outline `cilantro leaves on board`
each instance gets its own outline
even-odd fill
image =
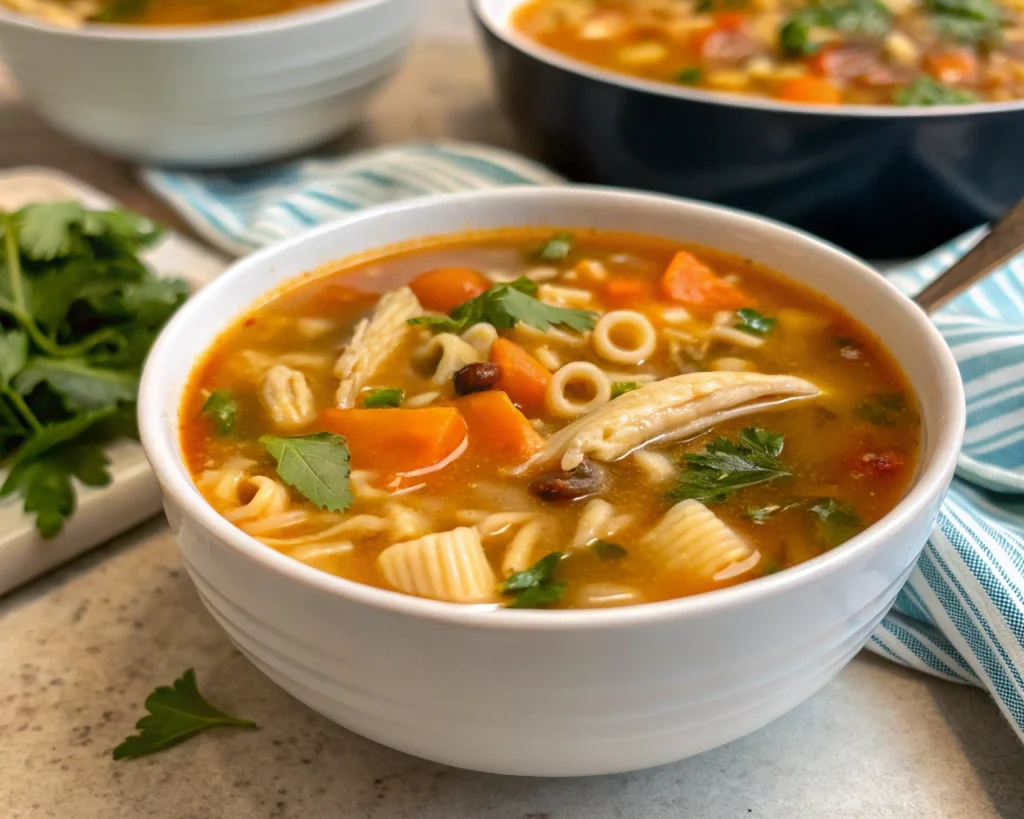
[[[259,728],[255,722],[233,716],[211,705],[199,692],[194,670],[190,667],[170,686],[159,686],[145,699],[145,708],[149,713],[137,722],[138,734],[130,736],[112,750],[114,760],[132,759],[164,750],[190,738],[204,730],[218,726],[227,726],[245,728]]]
[[[737,491],[793,475],[779,459],[783,446],[783,436],[758,428],[746,428],[739,434],[737,443],[723,437],[708,444],[704,453],[690,453],[683,456],[683,468],[678,485],[669,495],[675,503],[690,498],[708,504],[721,503]]]
[[[536,249],[530,254],[535,261],[564,261],[572,251],[574,244],[574,237],[569,232],[561,232],[553,236]]]
[[[924,76],[916,79],[909,84],[897,89],[893,95],[893,100],[897,105],[908,106],[924,106],[968,104],[979,101],[979,97],[974,93],[968,90],[945,85],[930,77]]]
[[[199,411],[210,420],[219,435],[223,437],[230,434],[234,429],[237,417],[237,404],[233,395],[228,389],[215,389],[210,394]]]
[[[521,277],[512,282],[494,285],[482,294],[454,308],[447,317],[431,316],[421,316],[409,320],[408,324],[433,326],[440,330],[458,333],[473,325],[480,323],[490,323],[498,330],[512,328],[516,322],[521,322],[542,331],[546,331],[557,324],[578,332],[593,330],[597,316],[593,311],[565,308],[549,305],[535,298],[537,287],[536,283],[525,277]]]
[[[776,319],[771,317],[767,317],[755,310],[750,308],[740,308],[737,312],[738,322],[734,324],[734,328],[755,336],[763,337],[769,334],[774,328],[777,323]]]
[[[552,552],[542,558],[530,567],[520,572],[513,573],[507,577],[501,587],[501,593],[516,596],[507,604],[507,608],[538,608],[560,601],[567,587],[567,583],[554,581],[554,574],[560,562],[566,555],[562,552]]]
[[[168,318],[184,301],[188,293],[184,282],[156,278],[138,256],[161,236],[159,228],[144,217],[121,211],[90,211],[75,201],[31,205],[14,212],[0,212],[0,460],[9,470],[0,495],[20,494],[26,511],[36,516],[38,529],[48,538],[56,535],[75,508],[75,481],[98,486],[110,480],[100,444],[112,437],[137,434],[133,421],[139,373],[149,347]]]
[[[353,497],[350,487],[349,451],[343,436],[329,432],[320,432],[300,436],[286,437],[267,435],[261,437],[260,441],[277,463],[277,474],[287,483],[322,510],[342,512],[352,503]]]

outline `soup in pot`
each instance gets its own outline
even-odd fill
[[[198,364],[181,406],[181,447],[197,488],[220,514],[265,545],[326,572],[381,588],[454,603],[518,607],[590,608],[635,604],[701,593],[760,578],[822,555],[885,516],[902,498],[916,469],[920,432],[916,400],[901,370],[876,338],[837,305],[772,271],[728,254],[654,238],[594,232],[560,233],[518,230],[451,238],[345,265],[294,283],[233,324]]]

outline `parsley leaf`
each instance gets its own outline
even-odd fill
[[[617,560],[626,557],[628,553],[627,550],[618,544],[599,539],[590,543],[588,547],[597,557],[607,560]]]
[[[822,498],[809,510],[818,516],[819,530],[823,539],[830,547],[834,547],[848,540],[858,533],[863,529],[863,522],[852,507],[838,502],[832,498]]]
[[[231,433],[235,425],[237,413],[237,404],[232,393],[224,389],[216,389],[210,394],[200,411],[210,419],[219,435],[223,437]]]
[[[968,104],[979,100],[976,94],[965,89],[960,89],[947,86],[930,77],[923,76],[916,79],[911,83],[896,90],[893,95],[893,99],[896,104],[906,106],[923,106]]]
[[[138,388],[138,373],[96,367],[84,358],[65,358],[57,359],[33,357],[14,381],[14,386],[23,395],[28,395],[41,381],[45,381],[58,393],[63,396],[65,404],[70,410],[94,410],[117,405],[118,401],[134,402]]]
[[[372,390],[365,395],[363,399],[363,408],[394,408],[399,407],[404,399],[405,395],[403,389],[393,388],[383,388]]]
[[[863,400],[857,407],[854,412],[857,418],[876,425],[887,426],[896,426],[899,414],[906,410],[906,397],[901,393],[880,393]]]
[[[190,668],[174,681],[173,686],[159,686],[146,698],[145,707],[149,713],[138,721],[136,726],[140,733],[128,737],[113,750],[113,759],[118,760],[135,758],[163,750],[190,738],[203,730],[216,726],[229,726],[247,728],[257,728],[256,723],[230,715],[210,704],[199,692],[194,671]]]
[[[742,308],[736,311],[739,320],[733,327],[752,335],[763,337],[772,331],[777,323],[777,319],[764,316],[757,311],[749,308]]]
[[[480,323],[490,323],[498,330],[512,328],[516,322],[521,322],[542,331],[548,331],[552,326],[559,325],[581,332],[593,329],[598,315],[592,311],[551,306],[534,298],[538,286],[525,276],[510,283],[494,285],[482,294],[454,308],[447,317],[423,316],[410,319],[408,324],[434,326],[441,330],[459,333],[471,326]]]
[[[683,84],[694,84],[700,82],[703,76],[702,70],[698,67],[686,67],[677,72],[673,79],[677,82]]]
[[[723,437],[710,442],[703,454],[685,454],[683,462],[684,469],[677,487],[669,494],[674,503],[691,498],[707,504],[724,502],[731,494],[740,490],[786,477],[792,474],[779,459],[783,446],[783,435],[756,428],[746,428],[740,434],[737,443]]]
[[[28,339],[23,332],[15,330],[4,332],[0,327],[0,384],[9,384],[20,370],[25,366],[28,356]]]
[[[778,505],[769,505],[762,507],[748,507],[743,516],[757,524],[761,524],[765,522],[777,512],[784,508]]]
[[[277,463],[277,473],[282,479],[321,509],[337,512],[344,511],[353,501],[349,483],[349,451],[343,437],[329,432],[320,432],[295,437],[261,436],[260,441]]]
[[[641,385],[637,382],[625,381],[612,382],[611,389],[611,398],[616,398],[626,393],[639,389]]]
[[[505,595],[514,594],[515,598],[506,605],[510,608],[537,608],[557,602],[562,598],[567,587],[566,583],[553,581],[556,569],[565,555],[563,552],[552,552],[539,560],[526,570],[509,575],[502,584],[501,591]]]
[[[812,38],[816,29],[830,29],[850,34],[861,34],[875,36],[883,34],[891,28],[892,14],[880,0],[818,0],[811,5],[799,9],[784,21],[779,31],[779,45],[784,54],[791,57],[809,56],[817,52],[825,43]]]
[[[995,0],[925,0],[924,5],[932,22],[939,34],[949,40],[969,45],[994,44],[1000,39],[1002,29],[1007,20],[1003,10]]]
[[[539,261],[564,261],[572,251],[574,243],[574,239],[571,233],[566,232],[562,232],[555,235],[540,246],[531,254],[533,258]]]

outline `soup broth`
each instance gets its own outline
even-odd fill
[[[269,16],[325,4],[332,0],[0,0],[15,10],[67,26],[79,26],[90,22],[134,24],[139,25],[194,25],[218,23]]]
[[[903,496],[916,468],[920,430],[915,398],[897,365],[874,337],[835,304],[751,262],[708,249],[632,235],[516,231],[454,239],[319,274],[278,294],[233,325],[198,365],[182,406],[182,448],[197,486],[218,512],[267,545],[325,571],[367,584],[452,602],[574,608],[642,603],[701,593],[763,576],[821,555],[884,516]]]

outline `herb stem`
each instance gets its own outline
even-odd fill
[[[5,400],[0,400],[0,418],[2,418],[20,432],[25,430],[25,425],[22,420],[8,404]],[[4,395],[7,393],[4,390]]]
[[[15,390],[9,386],[3,385],[0,389],[0,394],[6,395],[7,397],[28,424],[32,431],[37,433],[43,429],[43,425],[39,421],[24,401],[21,395]]]

